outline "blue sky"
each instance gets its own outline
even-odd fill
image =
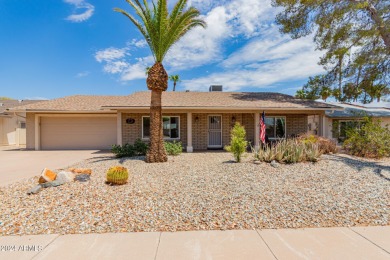
[[[77,94],[100,95],[125,95],[138,91],[146,90],[145,75],[145,67],[153,65],[153,59],[147,45],[133,25],[122,15],[113,11],[114,6],[131,11],[131,7],[123,0],[100,1],[94,0],[52,0],[48,1],[14,0],[1,0],[0,5],[0,47],[1,51],[0,68],[0,95],[20,99],[54,98]],[[280,34],[274,20],[278,10],[272,7],[269,0],[232,0],[228,1],[190,0],[190,4],[200,9],[203,17],[208,24],[207,29],[198,28],[192,31],[176,44],[168,55],[164,64],[169,74],[179,74],[182,79],[177,90],[206,91],[211,84],[223,84],[226,91],[270,91],[292,94],[307,81],[308,77],[322,72],[322,68],[316,64],[322,54],[316,50],[311,36],[293,41],[289,36]]]

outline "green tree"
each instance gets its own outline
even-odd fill
[[[320,91],[320,95],[323,101],[324,100],[326,102],[328,98],[332,96],[332,91],[330,87],[324,86]]]
[[[300,89],[296,91],[295,97],[301,99],[307,99],[305,91],[302,89]]]
[[[173,91],[177,90],[176,89],[176,87],[177,83],[181,81],[180,76],[178,75],[173,75],[169,76],[169,79],[173,82],[174,86],[173,87]]]
[[[0,96],[0,100],[13,100],[13,99],[8,97],[2,96]]]
[[[140,20],[138,20],[131,14],[119,8],[115,8],[114,10],[123,14],[132,22],[144,37],[149,46],[154,58],[155,63],[148,72],[147,81],[147,86],[151,93],[150,119],[151,123],[150,132],[150,144],[148,152],[146,156],[146,162],[166,162],[168,158],[163,144],[162,113],[161,101],[162,97],[162,92],[167,90],[168,84],[168,75],[162,63],[167,53],[172,46],[188,32],[195,27],[205,27],[206,23],[200,18],[200,13],[196,8],[192,7],[186,8],[188,0],[180,0],[175,4],[169,13],[167,0],[157,0],[156,4],[153,0],[151,7],[148,0],[144,0],[142,4],[140,0],[126,0],[134,10]]]
[[[307,83],[303,86],[302,90],[298,90],[296,94],[296,97],[300,96],[300,98],[308,99],[313,100],[320,99],[318,98],[322,97],[321,92],[323,88],[328,88],[327,78],[323,75],[319,75],[314,77],[310,77]]]
[[[299,38],[315,33],[314,40],[319,50],[326,51],[320,62],[333,79],[334,87],[338,87],[340,95],[337,99],[342,100],[342,86],[349,82],[353,82],[357,88],[361,88],[360,83],[364,78],[375,78],[374,84],[383,84],[389,87],[390,67],[390,0],[309,0],[305,1],[299,0],[273,0],[273,6],[282,7],[282,12],[277,15],[277,22],[281,27],[281,32],[289,34],[294,38]]]

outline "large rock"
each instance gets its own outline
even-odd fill
[[[60,180],[60,181],[65,183],[72,182],[73,182],[75,178],[75,174],[71,172],[62,171],[58,173],[57,176],[56,180]]]
[[[274,160],[270,163],[271,166],[275,168],[279,168],[280,164]]]
[[[42,171],[40,178],[39,177],[39,181],[40,185],[42,183],[54,181],[56,179],[57,175],[56,173],[46,168]]]
[[[62,185],[66,183],[66,182],[63,181],[65,180],[53,180],[55,181],[48,182],[41,184],[40,185],[44,188],[53,187],[57,187]]]
[[[84,182],[86,182],[90,180],[90,175],[88,174],[79,174],[81,175],[77,175],[75,178],[75,181]]]
[[[87,174],[91,175],[92,173],[92,169],[82,168],[76,169],[78,168],[70,168],[69,171],[76,174]]]
[[[37,194],[42,188],[42,186],[40,185],[38,185],[30,189],[27,193],[29,195],[33,194]]]

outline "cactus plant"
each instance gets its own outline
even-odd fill
[[[122,185],[126,183],[127,183],[129,174],[127,168],[119,166],[114,166],[116,167],[111,167],[107,172],[107,179],[106,183],[116,185]]]

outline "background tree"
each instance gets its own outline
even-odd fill
[[[173,82],[174,86],[173,87],[173,91],[177,90],[176,89],[176,87],[177,83],[181,81],[180,78],[180,76],[178,75],[172,75],[168,77],[170,78],[169,79]]]
[[[8,97],[2,96],[0,96],[0,100],[13,100],[13,99]]]
[[[323,101],[324,100],[326,102],[328,98],[332,96],[332,89],[329,87],[325,86],[323,87],[322,87],[320,91],[320,95]]]
[[[297,0],[273,0],[273,6],[282,7],[283,11],[277,15],[277,23],[281,25],[281,32],[289,34],[294,38],[300,38],[314,33],[314,40],[318,49],[326,51],[320,62],[333,79],[332,86],[339,88],[337,99],[341,100],[345,98],[341,87],[349,83],[355,83],[356,93],[362,92],[362,101],[367,102],[368,98],[361,85],[364,79],[374,79],[369,85],[373,86],[379,84],[383,85],[388,89],[383,92],[388,92],[389,85],[390,61],[390,0],[340,0],[336,1],[320,0],[301,1]],[[368,80],[364,83],[367,88]]]
[[[326,87],[328,87],[327,83],[327,79],[324,75],[319,75],[314,77],[310,77],[307,83],[303,86],[302,91],[298,90],[296,94],[296,97],[300,96],[305,99],[315,100],[320,98],[321,96],[321,90]]]
[[[149,46],[154,57],[155,63],[149,70],[147,78],[147,86],[151,93],[150,120],[150,144],[148,152],[146,156],[146,162],[166,162],[168,158],[164,147],[163,140],[162,109],[161,104],[162,92],[167,90],[168,85],[168,75],[162,63],[169,49],[190,30],[198,26],[205,27],[206,23],[199,18],[200,13],[197,9],[192,7],[186,8],[188,0],[179,0],[173,7],[172,11],[169,14],[167,0],[158,0],[156,4],[154,1],[150,7],[147,0],[144,0],[142,4],[140,0],[126,0],[134,10],[140,20],[138,20],[132,15],[122,9],[116,8],[114,10],[123,14],[134,24],[144,37]]]

